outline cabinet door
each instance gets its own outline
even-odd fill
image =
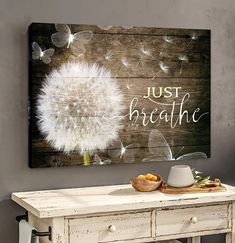
[[[69,241],[71,243],[105,242],[116,241],[128,240],[135,239],[140,239],[139,243],[143,239],[151,239],[152,235],[151,234],[151,212],[141,212],[139,213],[127,213],[115,215],[111,215],[90,217],[79,218],[69,219],[68,225]]]

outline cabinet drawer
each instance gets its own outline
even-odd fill
[[[217,205],[215,206],[207,206],[197,207],[178,209],[169,209],[156,211],[156,236],[169,235],[175,234],[188,233],[198,231],[215,230],[228,228],[228,205]]]
[[[69,227],[69,243],[73,243],[96,242],[104,242],[125,240],[143,238],[151,238],[151,212],[141,212],[139,213],[128,213],[115,215],[99,216],[92,217],[80,218],[69,219],[68,225]]]

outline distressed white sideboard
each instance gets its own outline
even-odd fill
[[[49,226],[52,228],[52,243],[99,243],[112,242],[133,243],[148,242],[181,238],[188,238],[188,242],[193,243],[200,243],[200,236],[207,235],[226,233],[226,243],[235,243],[235,188],[230,186],[226,185],[227,191],[214,193],[187,194],[177,195],[167,195],[157,191],[145,193],[136,192],[130,185],[116,185],[114,186],[106,186],[42,191],[22,192],[12,193],[12,199],[28,211],[28,220],[39,231],[47,231]],[[40,243],[51,243],[47,237],[42,237]]]

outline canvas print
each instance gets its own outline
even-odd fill
[[[29,167],[54,167],[78,165],[83,166],[134,163],[158,162],[177,160],[206,159],[210,156],[210,31],[195,29],[179,29],[127,26],[110,26],[75,24],[58,24],[32,23],[29,28],[29,105],[30,111],[29,124]]]

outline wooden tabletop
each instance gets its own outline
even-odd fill
[[[115,185],[113,186],[104,186],[67,189],[51,190],[24,192],[20,192],[12,193],[12,200],[14,201],[31,213],[40,218],[58,217],[65,216],[80,215],[94,213],[110,212],[141,209],[185,205],[207,203],[214,203],[235,200],[235,187],[224,185],[228,191],[222,192],[188,194],[174,195],[164,194],[158,191],[144,193],[135,191],[130,185]]]

